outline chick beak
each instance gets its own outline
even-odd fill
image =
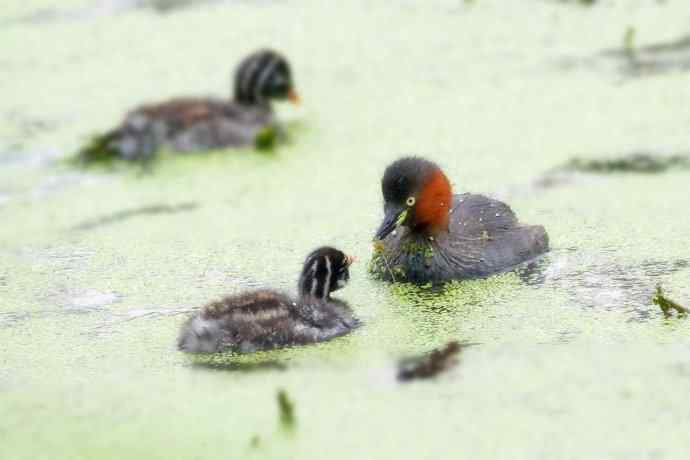
[[[384,219],[376,233],[375,238],[377,240],[382,240],[406,220],[407,214],[407,209],[402,209],[390,208],[385,211]]]
[[[345,257],[345,263],[347,267],[348,267],[353,264],[356,260],[355,256],[347,255]]]
[[[295,89],[291,88],[288,92],[288,98],[293,104],[298,105],[300,104],[300,99],[299,95],[296,91]]]

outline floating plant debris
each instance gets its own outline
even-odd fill
[[[600,55],[611,58],[622,59],[621,71],[630,76],[637,76],[652,75],[671,72],[686,71],[690,70],[690,36],[683,36],[673,40],[645,45],[638,45],[637,30],[634,26],[628,26],[623,35],[622,46],[617,48],[603,51]]]
[[[672,316],[672,311],[675,310],[679,316],[686,316],[690,310],[687,308],[666,297],[663,292],[662,288],[659,284],[656,288],[656,292],[652,298],[652,302],[660,307],[660,308],[666,317]]]
[[[452,341],[447,343],[444,347],[433,350],[429,353],[416,357],[407,358],[400,362],[397,376],[398,380],[404,382],[416,379],[424,379],[431,378],[457,364],[459,355],[462,348],[460,344],[456,341]]]
[[[279,410],[280,422],[283,427],[287,429],[292,429],[295,425],[294,404],[289,398],[285,390],[284,389],[280,389],[277,394],[277,399]]]
[[[119,211],[113,214],[84,222],[75,226],[71,230],[79,231],[90,230],[99,227],[117,223],[127,220],[134,217],[143,216],[149,216],[171,214],[192,211],[200,206],[194,202],[183,202],[175,205],[161,204],[150,205],[138,208]]]
[[[546,171],[532,183],[536,188],[552,188],[573,183],[583,179],[584,175],[639,174],[660,174],[673,171],[690,170],[690,154],[663,155],[650,152],[636,152],[624,156],[599,159],[590,159],[578,157],[573,158],[565,164]]]
[[[671,41],[666,42],[662,42],[644,46],[639,48],[641,52],[654,53],[662,53],[669,52],[686,51],[690,50],[690,34]]]
[[[565,69],[570,69],[578,67],[593,69],[608,68],[606,61],[614,64],[616,69],[625,77],[636,78],[664,74],[690,71],[690,35],[685,35],[669,41],[646,44],[641,44],[639,29],[633,25],[628,25],[621,32],[621,38],[620,45],[605,49],[589,57],[573,57],[562,60],[561,66]]]
[[[127,12],[132,10],[141,9],[149,10],[161,15],[166,14],[187,8],[196,7],[203,4],[219,3],[225,0],[101,0],[90,3],[94,4],[85,7],[72,9],[54,8],[41,9],[32,14],[13,20],[19,23],[44,23],[60,21],[88,20],[103,17],[109,17]]]
[[[578,177],[576,173],[601,175],[610,174],[658,174],[676,170],[690,170],[690,154],[665,155],[644,151],[640,151],[617,157],[598,159],[590,159],[575,157],[565,164],[547,171],[535,182],[536,187],[549,188],[573,182]]]
[[[616,49],[604,51],[603,54],[608,55],[619,55],[626,56],[630,54],[630,50],[634,50],[635,53],[642,53],[651,55],[656,54],[690,51],[690,35],[683,36],[673,40],[665,42],[661,42],[640,46],[635,45],[636,28],[632,26],[628,26],[625,31],[623,41],[623,49]]]
[[[603,174],[614,173],[658,173],[665,172],[672,169],[690,169],[690,155],[683,155],[661,156],[646,152],[637,152],[622,157],[603,159],[594,159],[574,158],[563,168],[573,171]]]

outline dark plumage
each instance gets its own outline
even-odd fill
[[[217,148],[250,146],[255,144],[258,135],[265,130],[275,128],[275,122],[269,101],[287,99],[297,102],[297,98],[289,65],[285,58],[272,50],[260,50],[246,57],[237,68],[234,79],[234,101],[205,98],[179,98],[160,103],[142,106],[128,113],[119,127],[93,139],[79,154],[83,160],[101,160],[115,157],[128,160],[150,158],[161,146],[166,146],[177,152],[196,152]]]
[[[283,294],[270,290],[260,290],[229,297],[205,306],[183,325],[178,341],[179,350],[190,352],[218,352],[225,351],[248,352],[324,341],[348,333],[359,324],[346,303],[330,297],[330,293],[344,286],[349,279],[349,269],[352,259],[337,249],[322,247],[312,252],[306,259],[298,284],[299,297],[294,300]]]
[[[382,180],[382,191],[384,199],[384,219],[376,234],[377,242],[371,266],[372,272],[382,279],[422,283],[484,277],[507,270],[548,250],[548,236],[542,226],[521,224],[510,207],[506,204],[482,195],[468,194],[453,195],[449,181],[436,164],[421,158],[409,157],[398,160],[387,167]]]

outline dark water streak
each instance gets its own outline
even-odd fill
[[[120,211],[110,215],[83,222],[72,227],[70,230],[75,231],[79,231],[92,230],[99,227],[115,224],[128,220],[135,217],[146,216],[151,216],[171,214],[175,214],[183,212],[189,212],[199,208],[198,203],[192,202],[186,202],[174,205],[158,204]]]

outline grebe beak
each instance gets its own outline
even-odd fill
[[[288,92],[288,98],[293,104],[298,105],[300,104],[300,98],[298,93],[292,87]]]
[[[353,264],[356,260],[355,256],[347,255],[345,257],[345,263],[347,267],[348,267]]]
[[[398,227],[405,222],[409,210],[400,208],[386,207],[384,219],[376,233],[375,240],[382,240],[386,237]]]

